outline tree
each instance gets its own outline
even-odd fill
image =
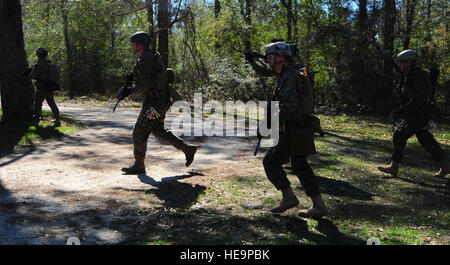
[[[146,0],[147,12],[147,21],[149,26],[148,27],[148,31],[152,39],[151,49],[156,49],[156,35],[155,30],[154,17],[153,0]]]
[[[286,24],[287,28],[287,42],[291,43],[293,39],[292,38],[292,21],[294,20],[293,16],[294,17],[292,10],[292,0],[281,0],[282,5],[286,8],[286,14],[287,20]],[[294,26],[295,28],[295,25]]]
[[[383,40],[383,59],[384,63],[383,68],[383,82],[381,94],[380,99],[384,101],[392,96],[393,74],[393,60],[392,58],[394,50],[394,28],[395,24],[396,12],[395,0],[385,0],[383,5],[384,11],[384,17]]]
[[[411,37],[412,27],[413,22],[415,13],[415,7],[417,3],[417,0],[406,0],[406,27],[404,31],[403,45],[403,49],[408,49],[409,47]]]
[[[158,50],[162,57],[163,61],[166,66],[168,66],[169,40],[169,24],[170,22],[168,6],[168,0],[159,0],[158,3]]]
[[[23,35],[22,24],[22,16],[20,0],[4,0],[0,2],[0,35],[0,76],[1,104],[3,112],[1,125],[23,124],[31,118],[32,114],[32,107],[34,90],[30,79],[24,76],[24,71],[28,66]]]
[[[69,23],[68,18],[69,8],[67,5],[67,0],[60,0],[59,5],[60,3],[60,9],[63,21],[63,31],[64,41],[66,52],[66,62],[68,67],[68,71],[67,75],[68,77],[67,88],[69,92],[69,97],[73,98],[75,94],[74,75],[74,60],[73,58],[72,47],[69,36]]]
[[[217,19],[219,17],[221,9],[221,5],[220,0],[215,0],[214,5],[214,10],[215,18]]]

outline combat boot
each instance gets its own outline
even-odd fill
[[[197,152],[198,146],[188,145],[183,143],[180,148],[184,153],[186,157],[186,161],[185,166],[188,167],[190,166],[194,159],[195,153]]]
[[[125,174],[130,175],[134,175],[145,174],[146,172],[145,168],[144,159],[136,159],[134,164],[130,167],[121,169]]]
[[[441,167],[438,173],[434,175],[434,177],[441,178],[445,178],[448,173],[450,173],[450,165],[448,161],[448,160],[445,159],[440,162],[441,166]]]
[[[280,213],[284,212],[289,209],[295,207],[299,204],[299,202],[290,186],[289,188],[282,189],[282,199],[279,205],[271,210],[272,213]]]
[[[397,162],[392,161],[390,165],[386,167],[379,166],[378,169],[379,171],[390,174],[395,177],[399,176],[398,175],[399,167],[399,163]]]
[[[328,212],[320,194],[316,195],[313,195],[311,198],[313,202],[313,206],[306,210],[300,210],[298,213],[299,216],[303,218],[316,218],[318,219],[328,215]]]
[[[61,121],[59,120],[55,120],[54,125],[54,127],[60,127],[61,125]]]

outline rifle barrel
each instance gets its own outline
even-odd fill
[[[258,141],[254,154],[254,156],[256,156],[259,149],[260,143],[261,143],[261,139],[258,139]]]
[[[117,108],[118,104],[120,101],[120,99],[118,99],[115,104],[114,109],[113,107],[113,112],[115,112],[116,108]]]

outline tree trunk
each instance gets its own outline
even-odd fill
[[[215,0],[214,4],[215,3],[214,7],[215,15],[216,20],[219,17],[221,9],[221,5],[220,0]]]
[[[415,13],[415,7],[417,3],[417,0],[407,0],[406,3],[406,23],[405,36],[403,42],[403,47],[404,49],[408,49],[409,47],[411,35],[412,28],[412,24],[414,19]]]
[[[395,0],[385,0],[383,8],[384,8],[384,17],[383,40],[383,59],[384,63],[383,70],[383,82],[381,94],[379,99],[384,101],[392,96],[393,76],[393,60],[392,58],[393,54],[394,32],[395,19],[396,15],[396,11]]]
[[[169,40],[169,23],[168,0],[159,0],[158,7],[158,50],[162,57],[163,61],[166,66],[168,66]]]
[[[0,82],[1,105],[3,112],[1,123],[4,125],[23,124],[31,119],[32,115],[32,109],[34,90],[30,79],[24,77],[24,71],[28,66],[25,50],[21,12],[21,5],[19,0],[1,0],[0,5]]]
[[[359,4],[358,21],[358,27],[362,38],[367,40],[367,30],[368,24],[367,5],[367,0],[359,0]]]
[[[244,33],[244,39],[243,37],[244,45],[246,50],[251,50],[252,27],[251,11],[253,3],[253,0],[245,0],[245,1],[240,1],[241,3],[241,13],[243,17],[245,24],[246,29]],[[244,6],[244,2],[245,2],[245,8]]]
[[[64,40],[66,52],[66,58],[68,70],[67,73],[67,81],[68,79],[67,89],[69,92],[69,97],[74,99],[75,93],[76,95],[73,76],[74,78],[74,68],[72,51],[68,30],[68,14],[67,1],[65,0],[61,0],[60,3],[61,14],[63,19],[63,30]]]
[[[359,0],[358,22],[357,22],[359,34],[359,50],[361,55],[365,57],[368,55],[369,51],[369,38],[368,25],[367,4],[367,0]]]
[[[153,49],[156,49],[156,37],[155,30],[154,17],[153,0],[146,0],[147,12],[147,21],[149,26],[148,27],[148,31],[152,39],[152,43],[150,47]]]
[[[312,0],[310,0],[309,3],[309,12],[307,16],[306,27],[305,49],[305,51],[304,57],[305,63],[309,61],[309,58],[311,54],[310,50],[311,42],[311,33],[313,14],[313,8],[314,8]]]
[[[281,0],[281,2],[286,9],[287,24],[287,42],[290,43],[292,42],[292,22],[293,18],[292,7],[292,0]]]

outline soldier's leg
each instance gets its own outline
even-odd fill
[[[133,138],[134,148],[133,152],[135,160],[144,160],[146,155],[147,146],[147,142],[150,134],[151,133],[153,128],[152,128],[151,124],[147,124],[147,121],[140,115],[134,127],[133,132]]]
[[[404,150],[406,146],[408,139],[414,135],[418,131],[423,128],[426,122],[422,120],[403,120],[399,125],[395,131],[393,137],[393,141],[394,151],[392,157],[392,161],[390,165],[386,167],[377,167],[381,171],[393,175],[394,177],[398,175],[399,166],[403,159],[404,155]]]
[[[287,145],[288,143],[287,135],[280,133],[279,143],[274,147],[269,148],[264,157],[263,162],[264,169],[269,180],[278,190],[281,190],[283,198],[282,199],[279,206],[272,209],[271,208],[271,212],[276,213],[280,213],[285,211],[298,205],[299,202],[292,190],[290,186],[290,183],[282,166],[284,162],[289,159],[289,150]]]
[[[435,161],[439,162],[445,159],[443,150],[442,149],[437,142],[434,137],[429,131],[422,129],[423,130],[419,130],[416,134],[416,136],[419,142],[424,148],[424,149],[430,153]]]
[[[404,150],[406,146],[406,144],[409,138],[413,136],[419,129],[418,123],[416,122],[404,120],[400,123],[398,128],[395,131],[393,137],[393,141],[394,151],[392,157],[392,161],[397,163],[401,163],[403,159],[404,155]]]
[[[55,126],[59,126],[61,125],[60,121],[60,117],[59,110],[55,102],[54,98],[53,93],[50,93],[50,94],[46,96],[46,100],[52,111],[54,117],[56,121],[55,122]]]
[[[312,168],[307,161],[306,156],[292,156],[291,159],[291,164],[294,172],[298,178],[302,186],[305,190],[306,195],[310,197],[314,195],[320,194],[317,179],[313,172]]]
[[[299,179],[300,183],[304,188],[307,195],[312,198],[313,206],[306,210],[302,210],[297,213],[302,217],[307,218],[320,218],[328,214],[325,204],[323,202],[321,194],[319,190],[317,179],[312,170],[305,156],[292,156],[291,159],[291,164],[295,173]]]
[[[448,174],[450,173],[450,164],[445,157],[444,153],[442,149],[435,139],[433,135],[428,131],[423,129],[416,133],[416,136],[421,145],[431,154],[434,160],[440,163],[440,169],[438,173],[434,175],[436,177],[443,178]]]
[[[196,152],[198,147],[197,146],[193,146],[186,144],[183,140],[172,133],[171,131],[164,128],[164,122],[155,122],[155,125],[152,130],[152,133],[155,137],[164,142],[170,144],[176,148],[184,152],[184,153],[186,157],[186,162],[185,166],[187,167],[193,162],[194,158]]]
[[[39,119],[41,118],[42,114],[42,105],[45,98],[41,90],[39,89],[37,89],[35,94],[34,101],[34,117],[36,122],[39,123]]]
[[[147,141],[151,131],[151,124],[147,124],[142,115],[139,115],[138,119],[134,127],[133,132],[133,137],[134,147],[133,152],[135,160],[135,163],[131,166],[127,168],[122,168],[122,171],[128,174],[145,174],[145,166],[144,162],[146,153],[147,145]]]

